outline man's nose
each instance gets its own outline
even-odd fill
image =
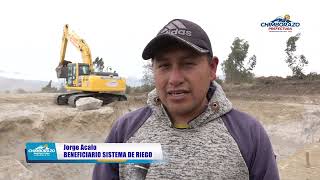
[[[183,72],[180,72],[182,71],[178,68],[173,68],[171,72],[170,73],[169,80],[169,84],[173,86],[177,86],[183,83],[184,81],[184,77]]]

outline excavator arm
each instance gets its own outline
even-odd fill
[[[88,44],[75,33],[73,31],[69,31],[69,28],[67,24],[64,27],[62,41],[60,55],[60,61],[58,66],[56,69],[58,79],[59,78],[66,78],[67,76],[67,64],[72,62],[65,60],[65,56],[68,42],[69,41],[81,52],[83,63],[88,64],[90,70],[92,73],[94,69],[92,61],[91,52],[89,47]]]

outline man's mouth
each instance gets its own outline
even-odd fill
[[[170,90],[166,92],[171,96],[177,97],[178,96],[182,96],[190,92],[186,90]]]

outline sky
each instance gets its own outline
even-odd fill
[[[291,36],[301,32],[301,37],[297,43],[297,54],[304,54],[309,61],[309,65],[305,69],[305,73],[315,72],[320,73],[319,47],[317,45],[320,41],[319,31],[320,27],[318,4],[316,1],[286,0],[251,0],[231,1],[199,0],[195,1],[181,0],[172,1],[168,0],[155,1],[149,0],[119,0],[115,1],[91,0],[56,0],[52,1],[36,0],[11,0],[0,2],[0,17],[1,21],[0,36],[0,76],[38,80],[52,80],[57,81],[55,69],[59,62],[63,28],[64,24],[69,24],[69,29],[74,31],[88,43],[93,59],[98,56],[103,58],[106,66],[110,66],[118,72],[119,76],[141,78],[143,74],[143,63],[147,63],[142,59],[141,54],[146,45],[158,32],[164,26],[172,19],[179,18],[190,20],[198,24],[207,32],[212,44],[213,54],[219,57],[221,65],[231,51],[230,47],[236,36],[245,40],[250,44],[248,56],[257,55],[257,65],[253,72],[258,76],[286,76],[292,74],[284,60],[285,56],[286,41]],[[283,16],[288,13],[292,21],[301,23],[298,28],[294,28],[292,32],[270,32],[259,25],[263,22],[268,22],[279,16]],[[65,58],[74,62],[82,62],[80,52],[69,42]],[[222,76],[221,66],[219,65],[217,75]]]

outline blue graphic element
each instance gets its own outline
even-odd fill
[[[290,23],[291,21],[290,20],[280,16],[278,16],[278,17],[271,21],[271,23],[280,22],[285,22]]]
[[[25,151],[26,155],[26,161],[29,162],[34,161],[53,160],[57,160],[57,155],[56,150],[55,143],[51,142],[28,142],[30,143],[26,143],[26,147]]]

